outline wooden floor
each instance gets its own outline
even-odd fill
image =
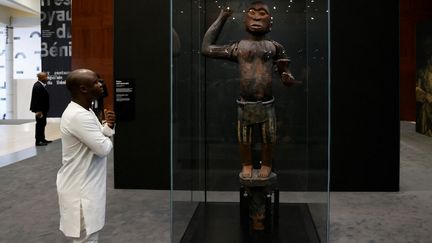
[[[34,147],[35,147],[35,121],[19,124],[0,124],[0,156],[2,156],[14,153]],[[59,124],[60,120],[59,118],[48,118],[47,125],[45,131],[45,135],[47,140],[55,140],[60,138]]]

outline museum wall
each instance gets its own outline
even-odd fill
[[[99,73],[106,82],[109,94],[105,99],[105,107],[114,108],[114,77],[123,78],[136,78],[136,88],[139,92],[133,108],[136,112],[134,120],[125,120],[119,117],[117,122],[114,146],[114,176],[116,188],[169,189],[169,59],[169,32],[162,31],[169,28],[169,1],[115,1],[96,0],[92,1],[74,0],[72,7],[72,40],[73,46],[72,69],[81,68],[89,68]],[[114,45],[115,40],[117,47],[114,54]],[[115,19],[114,8],[117,14],[117,19]],[[152,11],[142,11],[146,9],[152,9]],[[114,69],[114,59],[117,64]],[[121,114],[121,109],[115,112]],[[136,16],[146,16],[141,18]]]
[[[399,6],[398,1],[389,0],[383,1],[332,1],[331,10],[331,189],[337,191],[399,191],[399,186],[399,47]]]
[[[122,107],[118,106],[116,110],[118,120],[116,128],[114,151],[114,183],[116,188],[122,188],[169,189],[170,179],[170,127],[169,123],[170,115],[170,82],[169,41],[170,35],[169,18],[169,1],[134,0],[114,2],[114,74],[115,80],[129,82],[134,85],[130,89],[129,97],[135,97]]]
[[[427,21],[432,21],[432,1],[428,0],[400,0],[400,69],[400,88],[401,98],[400,96],[401,111],[400,120],[415,121],[416,119],[416,102],[415,95],[416,73],[416,28],[417,24]]]
[[[71,28],[73,48],[72,63],[72,69],[83,68],[87,68],[99,73],[106,83],[109,95],[104,100],[105,107],[113,107],[113,40],[113,1],[99,0],[86,1],[84,0],[74,0],[72,6],[72,23]]]

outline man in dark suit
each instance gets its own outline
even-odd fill
[[[49,95],[45,87],[48,80],[48,76],[46,72],[41,72],[37,74],[38,80],[34,85],[32,91],[32,95],[31,99],[30,110],[35,113],[36,122],[35,137],[36,141],[35,146],[44,146],[51,142],[45,139],[45,128],[47,121],[47,115],[49,108]]]

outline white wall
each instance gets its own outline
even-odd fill
[[[19,80],[15,80],[14,85],[15,83],[15,87],[14,87],[16,91],[14,92],[15,96],[15,101],[14,103],[16,104],[15,108],[14,106],[16,119],[33,119],[35,114],[30,111],[30,103],[33,84],[36,82],[36,79],[31,80],[29,79],[21,79]]]
[[[32,79],[27,78],[25,79],[13,79],[12,83],[13,83],[12,87],[9,86],[8,89],[13,89],[7,92],[13,96],[8,97],[8,102],[13,102],[12,106],[13,108],[12,117],[7,117],[7,119],[34,119],[34,114],[29,110],[30,104],[32,86],[36,80],[36,72],[35,72]],[[23,27],[38,26],[40,30],[40,19],[39,15],[32,14],[13,9],[8,7],[0,6],[0,22],[15,28]],[[37,2],[37,5],[33,4],[30,8],[37,8],[40,2],[38,1],[29,1],[27,2]],[[19,1],[18,1],[21,5],[28,1]],[[7,63],[7,65],[14,65],[11,63]],[[40,6],[38,10],[39,12]]]
[[[14,59],[13,64],[13,77],[15,80],[24,79],[35,79],[38,73],[42,71],[41,68],[41,44],[40,25],[38,25],[27,27],[19,27],[14,25],[13,34],[13,55]]]
[[[14,59],[14,72],[18,70],[17,67],[21,68],[27,66],[29,70],[25,75],[21,73],[21,75],[14,73],[14,110],[14,119],[30,119],[34,118],[34,114],[29,110],[31,97],[31,93],[34,82],[37,80],[36,75],[40,71],[41,63],[41,59],[40,54],[31,58],[29,54],[35,52],[31,50],[25,59]],[[22,27],[26,29],[27,32],[22,33],[28,39],[24,40],[29,42],[28,46],[33,46],[34,49],[36,44],[40,49],[41,43],[40,45],[41,40],[35,36],[29,39],[27,35],[34,30],[40,31],[40,21],[39,17],[12,17],[12,26],[14,26],[14,37],[18,34],[18,30]],[[19,49],[23,46],[18,45],[18,40],[14,40],[14,53],[25,52],[26,51]],[[17,77],[23,77],[18,80]],[[25,28],[30,26],[32,28]],[[25,38],[23,35],[21,38]]]

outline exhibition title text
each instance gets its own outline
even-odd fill
[[[72,53],[71,32],[70,28],[71,18],[71,12],[70,8],[71,4],[71,0],[41,0],[41,25],[45,27],[42,30],[41,57],[71,57]]]

